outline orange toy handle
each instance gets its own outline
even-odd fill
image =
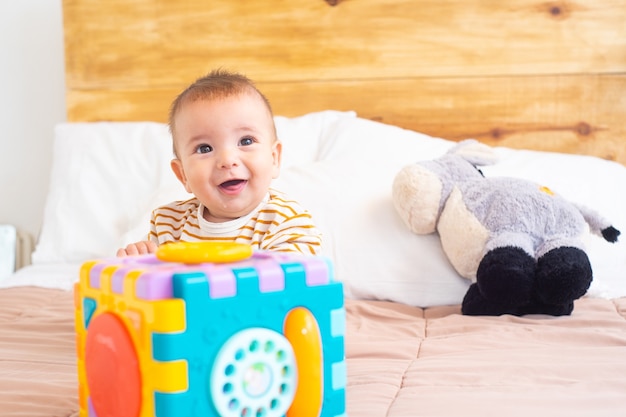
[[[246,259],[252,256],[253,251],[251,246],[246,244],[231,242],[173,242],[159,246],[156,253],[156,257],[162,261],[173,262],[179,262],[192,264],[203,263],[221,263],[234,262]]]
[[[288,313],[284,325],[284,335],[291,344],[295,355],[298,373],[298,382],[296,392],[290,408],[286,413],[287,417],[317,417],[321,413],[323,397],[323,364],[321,336],[316,319],[308,309],[301,307],[297,307]]]

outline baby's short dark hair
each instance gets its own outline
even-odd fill
[[[265,104],[271,116],[274,116],[269,101],[256,86],[253,81],[243,74],[221,69],[216,69],[204,76],[197,79],[178,95],[172,103],[169,113],[169,126],[171,134],[174,135],[175,123],[175,118],[184,103],[200,100],[211,100],[224,98],[248,92],[254,92],[259,95]]]

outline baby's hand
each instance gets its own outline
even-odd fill
[[[141,241],[134,243],[130,244],[125,247],[118,250],[116,255],[119,257],[132,256],[137,255],[148,254],[156,252],[157,248],[157,244],[152,241]]]

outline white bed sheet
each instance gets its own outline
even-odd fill
[[[78,280],[81,263],[53,263],[49,264],[27,265],[0,282],[0,288],[16,287],[21,286],[31,286],[60,289],[69,291]]]

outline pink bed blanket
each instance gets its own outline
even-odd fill
[[[389,302],[346,300],[347,325],[346,334],[346,352],[348,368],[347,415],[353,417],[477,416],[626,416],[626,298],[611,300],[585,298],[578,301],[571,317],[532,316],[470,317],[461,315],[458,306],[422,309]],[[75,341],[72,294],[66,291],[33,287],[0,289],[0,416],[63,417],[78,416]]]

